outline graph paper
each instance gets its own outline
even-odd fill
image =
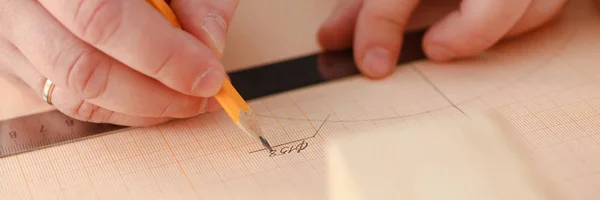
[[[279,153],[273,155],[264,151],[258,142],[245,136],[227,117],[223,111],[149,128],[135,129],[0,159],[0,199],[259,199],[264,200],[327,199],[327,164],[325,152],[328,142],[336,138],[356,134],[396,124],[417,125],[425,121],[473,114],[494,110],[505,116],[520,134],[519,141],[525,145],[528,153],[545,173],[572,199],[592,199],[600,193],[600,65],[593,62],[599,53],[592,48],[600,46],[600,40],[588,40],[600,34],[600,19],[585,18],[557,24],[564,30],[552,34],[534,33],[518,42],[504,44],[475,59],[444,64],[422,61],[401,65],[391,77],[375,81],[359,76],[254,100],[249,103],[260,116],[259,120],[269,140]],[[575,28],[583,24],[592,28],[581,31]]]

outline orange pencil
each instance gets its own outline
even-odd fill
[[[258,138],[264,147],[271,151],[272,149],[267,140],[263,137],[262,132],[255,115],[249,107],[249,106],[233,86],[230,81],[226,78],[223,83],[222,87],[215,97],[220,104],[235,123],[239,127],[248,135]],[[145,0],[149,3],[165,17],[177,28],[182,28],[176,16],[164,0]]]

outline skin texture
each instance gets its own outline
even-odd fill
[[[447,0],[342,0],[339,5],[322,25],[318,33],[318,41],[325,50],[333,50],[352,47],[355,53],[355,59],[362,73],[372,78],[382,78],[390,74],[399,55],[399,50],[402,44],[402,34],[411,28],[432,26],[423,39],[423,48],[429,59],[437,61],[449,61],[473,56],[491,47],[503,38],[518,36],[541,26],[559,15],[568,0],[465,0],[461,1]],[[375,56],[379,59],[370,59]]]
[[[238,4],[238,0],[172,0],[170,4],[178,16],[185,31],[175,28],[158,12],[144,1],[78,0],[0,0],[0,48],[3,53],[0,69],[10,76],[16,76],[33,89],[41,97],[44,81],[48,78],[57,85],[52,97],[54,106],[62,112],[79,120],[137,126],[150,125],[167,121],[171,119],[189,117],[220,108],[212,97],[218,90],[226,75],[220,59],[227,27]]]
[[[74,118],[85,121],[133,126],[146,126],[164,122],[172,119],[189,117],[220,109],[213,96],[219,89],[226,74],[220,60],[226,45],[226,34],[239,2],[235,0],[171,0],[170,5],[182,24],[183,30],[172,27],[168,21],[143,0],[125,1],[96,0],[0,0],[0,64],[0,72],[11,80],[23,83],[41,97],[46,77],[57,85],[52,96],[54,106],[62,112]],[[567,0],[372,0],[342,0],[339,5],[323,23],[317,37],[324,50],[331,50],[351,47],[355,49],[355,58],[362,73],[373,78],[382,78],[390,74],[402,43],[402,34],[410,29],[432,25],[431,29],[424,38],[424,49],[431,60],[446,61],[473,56],[490,47],[503,38],[518,36],[545,24],[560,13]]]

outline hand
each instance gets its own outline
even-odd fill
[[[15,76],[31,87],[41,97],[46,77],[56,85],[51,97],[53,105],[62,112],[79,120],[133,126],[144,126],[163,122],[175,118],[191,117],[219,107],[211,98],[219,89],[226,75],[220,60],[224,47],[227,27],[238,4],[238,0],[172,0],[170,4],[180,21],[185,31],[176,28],[147,2],[138,0],[0,0],[0,70]]]
[[[568,0],[424,0],[420,1],[416,0],[343,0],[329,17],[322,25],[318,34],[319,43],[327,50],[335,50],[353,47],[355,60],[361,72],[366,75],[373,78],[381,78],[391,74],[398,58],[402,43],[402,34],[411,27],[428,20],[433,22],[423,38],[423,49],[429,58],[436,61],[447,61],[476,55],[492,46],[502,39],[522,34],[539,27],[557,16],[565,5]],[[450,4],[449,13],[440,13]],[[435,15],[443,16],[438,19]]]

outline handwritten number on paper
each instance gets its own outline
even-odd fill
[[[16,138],[17,136],[17,132],[16,131],[13,131],[9,132],[10,139],[11,138]]]
[[[301,143],[297,144],[292,144],[280,147],[281,148],[277,150],[275,149],[271,151],[270,152],[269,156],[272,157],[288,154],[293,153],[300,153],[300,152],[308,147],[308,144],[304,139]]]

